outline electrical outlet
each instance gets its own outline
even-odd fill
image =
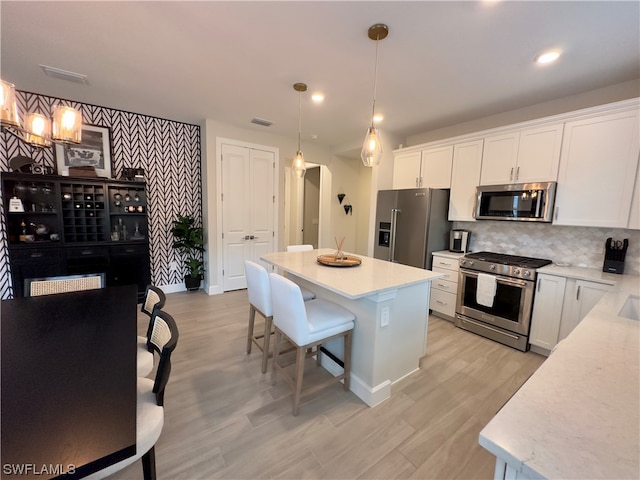
[[[170,261],[170,271],[177,271],[178,269],[178,263],[176,261],[172,261],[171,263]]]
[[[380,326],[383,327],[388,326],[389,322],[389,316],[390,312],[389,311],[389,307],[384,307],[381,311],[381,315]]]

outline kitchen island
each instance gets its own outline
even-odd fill
[[[280,269],[294,282],[314,292],[316,296],[339,304],[353,312],[356,318],[353,336],[351,378],[350,389],[370,407],[390,398],[391,385],[418,369],[420,359],[425,353],[431,281],[444,275],[430,271],[362,256],[360,265],[349,267],[333,267],[319,264],[316,257],[335,253],[334,249],[320,249],[303,252],[275,252],[264,255],[261,260]],[[342,367],[327,355],[322,355],[322,365],[334,374],[342,373]],[[342,361],[342,339],[326,343],[327,350]]]
[[[637,479],[640,472],[640,326],[639,319],[640,277],[631,275],[619,275],[616,284],[566,338],[556,345],[550,356],[480,433],[479,443],[497,457],[495,479],[563,478]]]

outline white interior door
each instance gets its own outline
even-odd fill
[[[274,179],[275,157],[273,152],[234,145],[223,144],[221,148],[222,158],[221,170],[222,174],[222,223],[223,267],[223,291],[246,288],[246,280],[244,274],[244,259],[259,262],[259,257],[274,250]]]

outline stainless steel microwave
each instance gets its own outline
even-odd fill
[[[481,186],[476,187],[476,202],[474,214],[476,219],[547,222],[552,222],[553,211],[557,182],[545,182],[543,183],[532,183],[497,185]]]

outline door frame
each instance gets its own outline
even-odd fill
[[[220,289],[220,293],[223,293],[223,261],[222,220],[222,145],[227,144],[257,150],[272,152],[274,156],[275,165],[273,190],[275,198],[274,203],[274,217],[273,221],[274,231],[274,246],[279,245],[279,194],[280,167],[279,162],[279,148],[221,137],[216,137],[216,233],[216,262],[218,266],[216,273],[216,283]]]

